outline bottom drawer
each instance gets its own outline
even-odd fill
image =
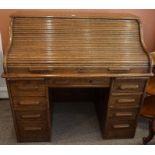
[[[18,135],[17,137],[19,142],[35,142],[50,141],[50,130],[48,124],[41,122],[37,121],[39,122],[20,123],[18,123]]]
[[[104,132],[103,133],[103,138],[112,139],[119,138],[119,139],[123,138],[121,139],[126,138],[133,138],[135,134],[136,124],[136,120],[119,120],[115,121],[111,121],[108,123],[107,124],[107,125]]]

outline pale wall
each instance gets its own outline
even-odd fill
[[[87,12],[88,11],[94,12],[96,11],[105,13],[103,12],[117,13],[115,12],[122,13],[128,13],[133,14],[139,16],[142,22],[144,37],[144,41],[146,45],[146,47],[149,52],[154,51],[155,51],[155,10],[122,10],[124,9],[118,10],[112,10],[107,9],[109,10],[75,10],[78,11],[83,11]],[[19,10],[0,10],[0,31],[2,34],[3,46],[5,51],[6,51],[8,43],[8,35],[9,19],[9,15]],[[23,10],[26,11],[36,11],[34,10]],[[50,11],[59,11],[57,10],[47,10]],[[41,11],[48,11],[46,10],[38,10]],[[66,10],[58,10],[61,11],[68,11]]]

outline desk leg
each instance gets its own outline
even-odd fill
[[[154,119],[149,121],[149,135],[148,136],[143,138],[143,143],[144,145],[148,143],[150,141],[151,141],[155,134],[155,117]]]

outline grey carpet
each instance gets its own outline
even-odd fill
[[[142,118],[139,119],[135,137],[131,139],[107,140],[103,140],[101,137],[101,133],[99,127],[98,121],[95,112],[95,110],[92,103],[56,103],[55,105],[53,117],[52,134],[52,142],[32,143],[17,143],[11,115],[11,112],[8,100],[0,100],[0,144],[2,145],[9,144],[7,145],[14,144],[43,144],[47,145],[52,144],[62,145],[68,144],[68,145],[72,144],[79,145],[84,145],[88,144],[93,145],[107,145],[105,144],[112,145],[136,145],[134,144],[141,145],[142,143],[142,137],[147,135],[148,134],[147,125],[147,120],[146,120]],[[155,136],[154,139],[148,144],[155,144]]]

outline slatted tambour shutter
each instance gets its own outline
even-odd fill
[[[26,17],[16,17],[13,21],[13,37],[12,48],[9,54],[8,61],[8,67],[22,67],[37,66],[39,63],[43,66],[54,66],[56,67],[61,66],[65,67],[74,66],[98,66],[102,67],[111,66],[117,66],[146,68],[147,73],[148,64],[149,60],[144,51],[140,42],[140,37],[139,26],[137,21],[133,19],[124,19],[90,18],[85,18],[49,17],[44,18],[40,17],[32,17],[34,18]]]

